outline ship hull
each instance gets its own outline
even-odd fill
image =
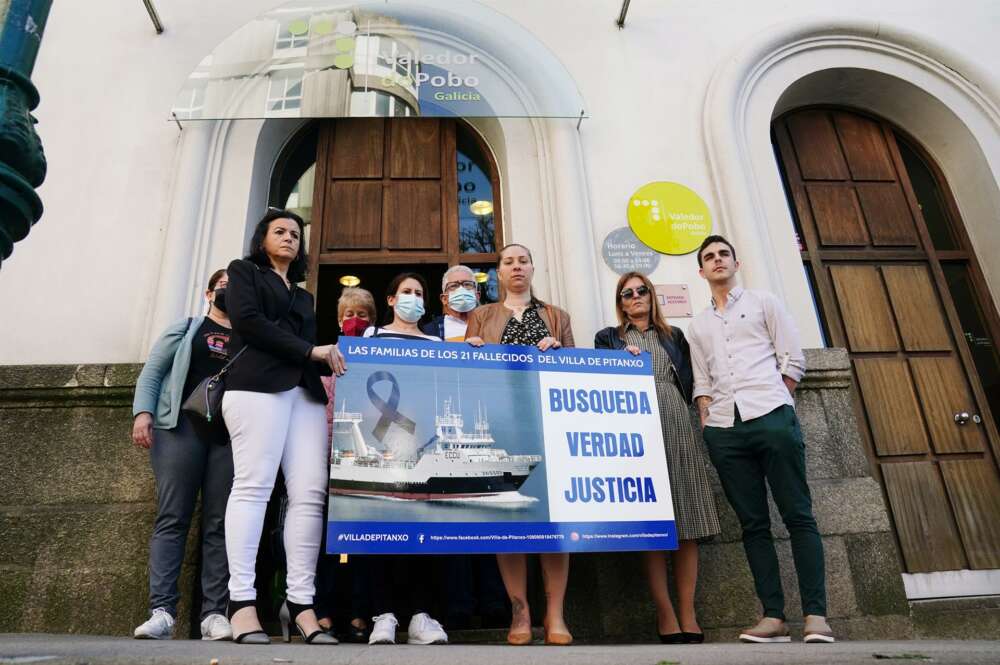
[[[405,481],[383,482],[337,478],[331,478],[329,486],[331,493],[338,494],[366,496],[379,496],[410,500],[448,500],[489,496],[518,490],[529,476],[506,473],[501,475],[472,477],[432,477],[423,482],[409,482]]]

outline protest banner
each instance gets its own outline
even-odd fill
[[[648,550],[677,548],[676,532],[650,355],[633,356],[625,352],[561,349],[542,353],[533,347],[490,345],[477,348],[466,345],[341,337],[340,346],[348,362],[348,372],[336,382],[327,547],[328,553],[450,553]]]

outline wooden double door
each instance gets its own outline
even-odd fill
[[[857,389],[859,422],[889,505],[906,572],[919,573],[951,570],[1000,568],[1000,444],[994,417],[1000,415],[1000,363],[997,359],[997,317],[968,238],[941,174],[920,149],[886,122],[844,109],[815,108],[793,112],[774,121],[773,132],[800,238],[800,248],[829,345],[849,349]]]
[[[361,286],[373,292],[383,323],[391,318],[382,295],[396,273],[413,272],[422,275],[429,286],[424,298],[429,317],[440,313],[440,278],[448,266],[460,263],[470,267],[481,276],[480,301],[489,302],[493,296],[494,270],[501,241],[501,206],[498,172],[489,147],[470,126],[455,118],[375,118],[326,119],[316,124],[314,188],[312,194],[312,222],[309,240],[310,271],[309,286],[317,296],[320,340],[332,339],[336,332],[336,302],[344,286],[359,280]]]
[[[433,118],[348,118],[321,122],[318,128],[313,216],[318,228],[311,238],[310,253],[316,264],[361,264],[478,263],[495,261],[500,227],[492,222],[501,218],[496,169],[485,143],[468,127],[457,120]],[[478,219],[482,232],[490,236],[471,247],[460,223],[473,199],[488,201],[491,213]],[[477,193],[463,197],[462,193],[478,187]]]

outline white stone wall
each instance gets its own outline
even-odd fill
[[[494,0],[487,3],[528,29],[560,59],[583,93],[589,116],[576,133],[574,121],[475,121],[494,149],[502,170],[506,238],[536,247],[540,292],[570,309],[581,344],[612,318],[612,291],[616,277],[600,260],[600,245],[606,233],[625,224],[626,200],[642,183],[671,180],[695,189],[709,204],[717,230],[732,236],[745,263],[745,284],[779,292],[795,315],[807,346],[820,344],[768,135],[771,116],[789,90],[800,93],[795,103],[842,101],[883,114],[923,141],[949,176],[994,294],[1000,293],[1000,266],[990,260],[1000,249],[1000,93],[1000,49],[996,37],[1000,8],[993,0],[965,0],[945,6],[932,0],[755,1],[633,2],[624,31],[613,24],[621,3],[602,0]],[[186,124],[183,132],[166,119],[175,95],[198,62],[226,37],[279,2],[269,0],[157,1],[167,32],[156,36],[140,3],[133,0],[55,3],[33,77],[43,96],[37,115],[51,170],[41,191],[46,214],[0,271],[0,364],[133,362],[143,360],[153,338],[166,323],[200,308],[197,292],[210,271],[241,252],[247,225],[266,198],[267,174],[286,135],[261,121]],[[708,300],[691,256],[663,257],[653,278],[656,283],[690,283],[696,310]],[[844,91],[793,87],[802,78],[840,66],[859,72],[856,88]],[[901,90],[863,84],[866,70],[894,77]]]

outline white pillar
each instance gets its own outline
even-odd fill
[[[576,128],[576,120],[554,119],[546,122],[549,156],[547,162],[551,170],[552,198],[555,208],[555,237],[547,241],[553,253],[550,264],[559,274],[552,281],[553,293],[560,297],[560,303],[570,314],[578,346],[591,347],[594,333],[601,327],[601,297],[595,236],[580,134]]]
[[[170,193],[171,198],[166,230],[162,237],[163,247],[158,280],[149,309],[150,314],[142,348],[146,353],[157,337],[167,326],[190,313],[191,293],[200,286],[193,284],[194,257],[197,253],[206,195],[207,165],[211,148],[219,123],[200,121],[184,123]]]

